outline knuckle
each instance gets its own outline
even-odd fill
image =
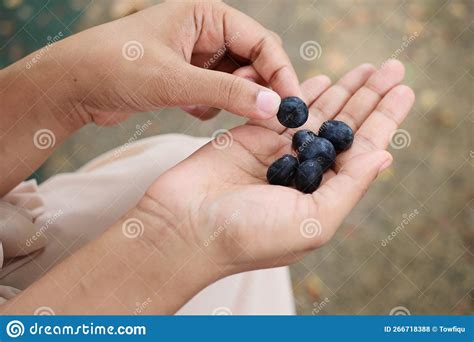
[[[378,83],[374,81],[369,79],[369,80],[364,86],[364,88],[377,95],[380,97],[385,93],[385,91],[381,85],[377,84]]]
[[[277,44],[281,46],[283,43],[282,39],[280,35],[273,31],[269,30],[270,33],[276,42]]]
[[[258,41],[252,48],[249,55],[250,55],[250,59],[251,61],[255,61],[260,54],[265,50],[272,51],[277,51],[282,49],[281,44],[279,44],[277,40],[271,31],[267,33],[262,35],[262,36]]]
[[[218,92],[220,95],[224,100],[225,106],[227,107],[235,101],[242,90],[242,83],[238,77],[233,77],[230,81],[226,79],[221,79],[218,86]]]
[[[310,239],[308,239],[306,246],[303,250],[303,252],[310,252],[323,246],[329,243],[332,238],[332,234],[328,232],[323,230],[320,234]]]
[[[191,104],[195,96],[197,83],[195,80],[190,80],[191,68],[183,68],[181,69],[177,66],[171,65],[162,67],[159,71],[159,75],[155,74],[150,85],[150,87],[147,91],[150,97],[154,98],[154,104],[158,106],[166,105],[185,104]]]
[[[347,178],[347,182],[348,186],[349,186],[355,190],[355,192],[359,198],[361,198],[365,195],[369,188],[370,184],[363,180],[355,177],[349,172],[343,169],[338,175],[338,176],[345,177]]]
[[[372,139],[360,133],[355,135],[354,139],[357,140],[357,144],[362,146],[363,150],[367,152],[378,150],[378,148],[375,143],[375,142],[372,141]]]
[[[398,120],[399,114],[393,109],[387,106],[385,107],[381,106],[374,112],[378,113],[384,117],[386,121],[396,128],[397,127],[402,123]]]
[[[330,77],[326,75],[322,74],[323,75],[319,75],[315,77],[320,83],[330,85],[332,82]]]
[[[272,73],[269,80],[270,83],[274,81],[279,80],[277,79],[282,77],[281,76],[285,71],[289,69],[289,65],[285,63],[285,64],[278,65]]]
[[[357,121],[354,116],[350,113],[346,111],[343,111],[339,113],[339,120],[344,122],[350,126],[353,131],[356,131],[359,127],[359,125]]]

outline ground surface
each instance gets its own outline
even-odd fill
[[[382,174],[365,198],[347,219],[332,242],[327,246],[310,254],[301,262],[290,268],[299,314],[386,314],[399,305],[413,314],[474,314],[474,249],[473,204],[474,186],[472,175],[474,162],[473,129],[473,3],[469,1],[383,1],[369,0],[263,1],[233,1],[229,2],[281,35],[301,80],[323,72],[335,80],[344,72],[362,62],[371,62],[378,65],[393,55],[405,63],[407,70],[406,83],[413,87],[417,96],[415,107],[403,126],[410,144],[399,149],[390,149],[396,158],[393,166]],[[0,66],[5,66],[44,44],[47,36],[62,30],[69,34],[125,13],[130,9],[126,2],[115,1],[112,7],[109,1],[51,1],[44,8],[40,1],[3,0],[0,18]],[[72,171],[99,153],[126,142],[137,125],[152,117],[156,123],[146,132],[145,136],[173,132],[209,137],[216,129],[233,127],[242,121],[226,113],[211,121],[203,123],[176,110],[166,110],[156,118],[148,114],[140,114],[120,126],[108,129],[88,127],[64,144],[35,175],[39,180],[60,172]],[[312,60],[301,58],[300,45],[310,40],[319,42],[321,56]],[[394,236],[391,241],[383,242],[392,232]]]

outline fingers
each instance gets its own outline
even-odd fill
[[[375,68],[370,64],[362,64],[347,73],[335,84],[330,88],[316,101],[310,104],[309,105],[312,111],[324,121],[333,118],[351,97],[367,80],[374,72]]]
[[[231,73],[236,76],[244,78],[259,85],[266,86],[265,82],[252,66],[247,66],[239,67],[231,61],[227,59],[222,59],[220,63],[216,65],[214,70]],[[218,115],[221,109],[198,104],[198,105],[181,106],[181,109],[186,112],[202,120],[207,120],[212,118]]]
[[[222,5],[225,12],[223,15],[226,19],[224,22],[225,41],[232,41],[228,48],[234,53],[244,58],[249,59],[256,70],[261,76],[281,97],[294,96],[301,96],[298,79],[292,65],[279,40],[274,34],[246,15],[228,6]]]
[[[256,119],[267,119],[276,115],[282,97],[294,95],[301,96],[298,79],[291,63],[282,46],[281,41],[277,34],[266,29],[249,17],[238,11],[224,4],[219,3],[214,6],[214,15],[222,17],[222,26],[221,30],[228,54],[236,59],[250,61],[252,69],[235,69],[233,64],[228,62],[228,58],[221,58],[210,66],[231,72],[242,73],[245,78],[241,78],[221,72],[211,71],[206,65],[209,54],[201,51],[193,57],[191,62],[196,66],[204,66],[204,70],[195,67],[188,68],[189,72],[186,78],[199,87],[199,91],[187,90],[182,102],[178,100],[180,106],[195,105],[199,103],[200,107],[183,107],[187,111],[199,116],[202,110],[207,111],[205,106],[225,109],[238,115]],[[270,86],[273,90],[266,89],[258,84],[264,84]]]
[[[268,86],[268,85],[265,81],[258,73],[253,66],[249,65],[248,66],[244,66],[237,69],[232,73],[236,76],[238,76],[247,79],[255,83],[259,84],[263,86]]]
[[[276,32],[269,30],[268,31],[275,39],[279,45],[283,45],[283,43],[282,39]]]
[[[173,100],[175,104],[182,106],[193,105],[197,104],[224,109],[228,111],[245,117],[261,119],[273,117],[277,111],[281,100],[277,93],[265,87],[261,86],[246,79],[218,71],[202,69],[191,65],[183,65],[180,70],[181,76],[175,75],[175,88],[183,88],[179,97]]]
[[[302,83],[301,87],[301,91],[303,98],[306,103],[310,103],[316,100],[331,84],[331,80],[327,76],[323,75],[319,75],[309,79]],[[272,130],[280,134],[284,132],[287,129],[281,125],[276,117],[264,120],[250,120],[248,124],[261,126]],[[286,136],[291,139],[290,135]]]
[[[386,149],[394,132],[406,117],[414,103],[415,96],[412,90],[408,86],[400,85],[389,91],[365,121],[356,133],[353,145],[350,149],[339,156],[336,165],[336,170],[354,158],[356,156],[371,151]]]
[[[302,98],[308,106],[308,107],[315,101],[328,89],[331,84],[331,81],[329,77],[325,75],[319,75],[308,79],[301,84],[301,88]]]
[[[304,126],[297,129],[289,129],[285,131],[285,134],[291,137],[295,131],[302,129],[309,129],[315,131],[317,131],[322,123],[327,120],[331,119],[342,109],[345,104],[357,90],[365,84],[365,83],[374,72],[374,67],[369,64],[362,64],[344,75],[336,84],[332,86],[313,102],[308,102],[310,111],[310,115],[308,120]]]
[[[215,57],[216,53],[196,53],[191,56],[190,63],[195,66],[202,68],[214,70],[219,65],[224,64],[220,71],[228,72],[229,67],[231,72],[238,67],[234,65],[230,65],[225,62],[225,53],[221,56]]]
[[[350,160],[335,176],[331,178],[307,199],[313,209],[310,211],[310,215],[316,220],[320,226],[320,232],[310,239],[306,238],[300,239],[303,244],[302,248],[316,248],[326,243],[334,234],[336,230],[345,218],[364,195],[372,182],[382,170],[390,165],[392,161],[391,155],[386,151],[376,151],[363,154]]]
[[[184,111],[202,120],[208,120],[218,115],[220,111],[220,109],[211,107],[204,105],[189,105],[187,106],[181,106],[180,108]]]
[[[355,131],[359,128],[378,103],[387,92],[402,81],[404,77],[404,67],[398,60],[390,60],[382,65],[382,66],[379,70],[372,74],[364,86],[357,91],[335,118],[335,120],[343,121],[349,125]]]
[[[357,137],[372,141],[370,144],[377,147],[377,148],[384,149],[388,146],[391,135],[398,127],[406,117],[414,103],[415,97],[414,92],[408,86],[400,85],[391,90],[382,100],[377,107],[367,119],[357,133]]]

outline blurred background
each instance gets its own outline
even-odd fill
[[[345,72],[364,61],[379,65],[392,56],[399,59],[406,65],[406,83],[415,90],[417,101],[410,115],[392,140],[390,152],[396,157],[392,167],[382,173],[369,193],[348,218],[330,244],[312,253],[290,269],[299,314],[474,314],[474,231],[473,198],[474,194],[473,97],[474,93],[473,72],[473,1],[453,0],[412,1],[342,0],[297,1],[293,0],[227,1],[279,34],[301,80],[320,74],[327,74],[334,82]],[[127,15],[157,2],[153,1],[27,0],[0,0],[0,68],[5,67],[44,45],[60,32],[67,36],[95,25]],[[244,121],[225,112],[211,121],[202,122],[178,110],[169,109],[156,116],[142,113],[113,128],[86,127],[60,147],[48,161],[32,176],[40,181],[60,172],[71,172],[101,153],[127,142],[136,127],[149,119],[154,123],[141,137],[173,132],[199,136],[210,136],[219,128],[229,129]]]

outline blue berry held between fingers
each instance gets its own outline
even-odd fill
[[[342,152],[350,148],[353,142],[354,138],[353,132],[351,128],[345,123],[341,121],[334,120],[330,120],[323,123],[319,130],[319,136],[325,138],[331,142],[338,153]]]
[[[321,165],[315,160],[306,160],[298,166],[295,177],[295,185],[297,189],[304,193],[312,193],[317,189],[320,184],[322,180],[323,170]]]
[[[308,108],[302,99],[292,96],[282,99],[277,115],[279,122],[284,126],[290,128],[296,128],[301,126],[307,121],[308,117]]]
[[[292,146],[293,150],[297,151],[297,152],[302,149],[317,136],[315,133],[307,129],[297,131],[293,136],[292,139]]]
[[[292,155],[287,154],[273,162],[268,169],[266,176],[269,183],[275,185],[279,185],[288,186],[292,181],[296,172],[298,164],[298,160]]]
[[[334,163],[336,158],[336,151],[332,143],[327,139],[315,136],[316,137],[305,145],[301,146],[298,152],[298,158],[299,162],[303,162],[310,159],[313,159],[320,163],[324,171],[331,167]]]

